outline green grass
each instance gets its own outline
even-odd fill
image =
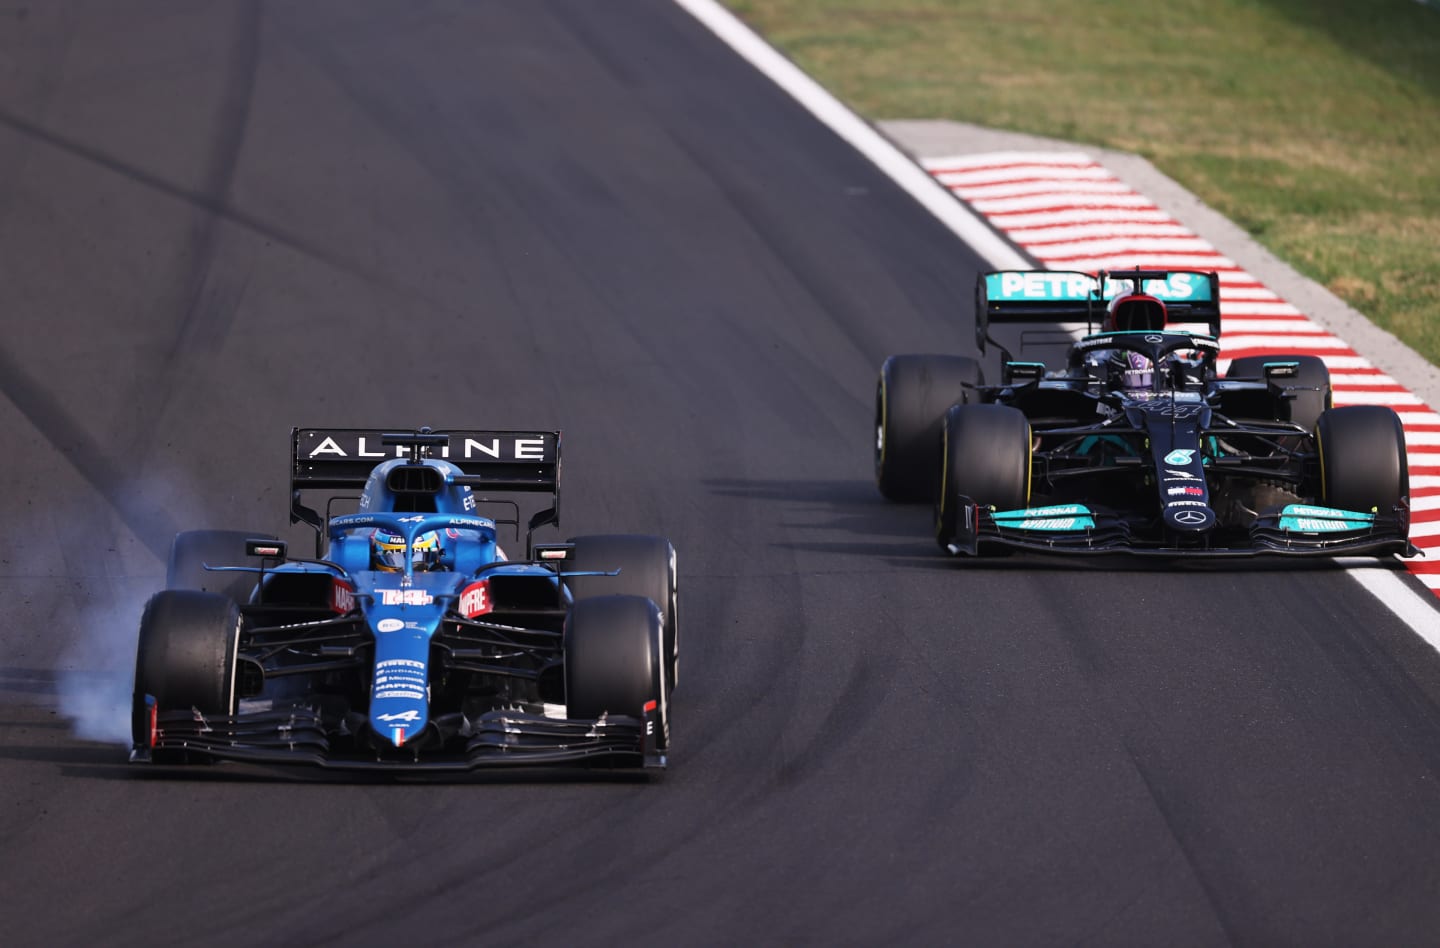
[[[1070,0],[727,0],[733,10],[859,112],[873,119],[947,118],[1140,153],[1305,274],[1319,282],[1433,362],[1440,365],[1440,8],[1403,0]]]

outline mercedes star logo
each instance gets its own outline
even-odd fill
[[[1199,510],[1182,510],[1174,516],[1175,522],[1188,525],[1197,525],[1205,523],[1208,519],[1207,513]]]

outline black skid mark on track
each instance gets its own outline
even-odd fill
[[[151,190],[210,213],[216,218],[259,236],[355,279],[368,286],[374,286],[396,294],[428,300],[423,288],[402,283],[377,275],[372,265],[340,256],[293,232],[226,203],[217,203],[202,192],[182,187],[98,150],[58,134],[22,117],[0,110],[0,126],[49,146],[72,157],[80,159]]]
[[[173,366],[186,351],[197,344],[214,347],[224,338],[234,306],[206,306],[206,283],[214,258],[223,210],[243,142],[258,55],[259,5],[254,1],[239,8],[240,29],[223,104],[222,134],[216,145],[200,200],[194,202],[202,211],[193,240],[192,262],[179,281],[180,316],[176,342],[164,364]],[[0,349],[0,390],[118,513],[129,529],[158,557],[164,557],[177,527],[162,510],[149,508],[131,496],[124,473],[149,450],[150,432],[142,432],[139,437],[117,437],[116,444],[124,445],[122,457],[111,454],[74,419],[45,384],[31,375],[6,352]],[[140,417],[157,418],[172,395],[177,381],[164,369],[153,374],[150,391],[141,395]],[[0,115],[0,123],[56,145],[60,140],[23,121]],[[135,178],[134,173],[99,154],[71,147],[67,149],[107,167]],[[207,313],[212,319],[196,318]]]
[[[1145,789],[1157,813],[1164,824],[1179,854],[1188,867],[1216,922],[1232,945],[1240,943],[1239,932],[1226,912],[1221,894],[1203,869],[1193,842],[1195,834],[1182,817],[1183,808],[1171,801],[1164,785],[1154,768],[1147,766],[1144,756],[1129,740],[1123,740],[1123,749]]]
[[[113,456],[84,429],[58,401],[48,386],[37,380],[4,349],[0,347],[0,390],[33,425],[115,511],[133,534],[160,559],[167,555],[172,537],[178,528],[163,510],[146,506],[126,489],[125,464]]]
[[[73,27],[74,11],[62,5],[57,14],[63,25],[59,32],[59,40],[53,45],[59,49],[46,63],[37,81],[37,91],[29,111],[42,119],[47,116],[68,64],[73,46]],[[0,221],[9,220],[18,189],[14,186],[23,179],[22,170],[31,159],[31,148],[20,148],[15,150],[12,161],[0,161]],[[36,29],[29,25],[27,31]]]
[[[186,350],[187,344],[217,349],[233,319],[235,301],[243,294],[243,279],[239,290],[220,291],[216,303],[207,299],[207,288],[221,226],[227,223],[331,268],[363,283],[398,295],[430,300],[424,288],[401,283],[377,274],[371,262],[348,259],[280,225],[251,214],[229,203],[228,195],[238,164],[249,120],[253,89],[259,68],[262,7],[260,0],[236,4],[237,39],[233,44],[225,90],[216,108],[222,115],[219,134],[202,185],[198,188],[188,188],[47,127],[40,120],[0,110],[0,127],[194,208],[199,214],[192,243],[191,265],[177,282],[182,314],[172,355]]]
[[[187,350],[197,345],[215,347],[225,336],[235,306],[206,306],[206,284],[215,256],[219,228],[245,134],[258,59],[259,0],[238,8],[239,33],[222,104],[221,136],[215,145],[200,200],[193,203],[202,210],[193,238],[191,264],[179,280],[179,326],[175,344],[150,383],[150,392],[141,392],[139,417],[157,419],[172,396],[178,380],[162,366],[176,365]],[[45,384],[30,375],[4,351],[0,349],[0,389],[33,424],[119,514],[130,530],[158,557],[164,557],[177,527],[162,511],[139,504],[128,492],[124,473],[149,451],[152,431],[140,432],[138,437],[117,437],[125,456],[114,457],[73,419]],[[56,145],[57,139],[24,122],[0,115],[0,122]],[[85,156],[115,171],[123,168],[93,151]]]
[[[179,275],[174,292],[176,332],[172,346],[160,365],[176,367],[178,371],[155,371],[138,399],[144,408],[137,416],[148,419],[160,418],[188,377],[207,372],[205,355],[218,351],[228,334],[248,280],[248,273],[233,287],[220,278],[213,279],[224,220],[219,210],[229,206],[230,193],[248,128],[259,57],[261,14],[259,0],[252,0],[236,8],[234,40],[224,89],[218,106],[218,132],[200,190],[205,199],[198,212],[189,244],[188,264]],[[133,460],[148,455],[156,432],[153,425],[130,440]]]
[[[66,137],[19,116],[0,110],[0,126],[44,144],[58,151],[96,166],[143,187],[211,214],[218,221],[226,222],[370,285],[398,293],[416,293],[416,289],[378,278],[372,267],[336,255],[297,234],[226,203],[215,201],[205,193],[180,186],[98,150]]]
[[[617,810],[631,810],[626,801],[636,800],[628,789],[620,798],[595,789],[597,798],[573,809],[556,810],[538,834],[522,839],[506,839],[502,844],[483,843],[465,860],[464,869],[444,879],[425,878],[424,871],[431,858],[402,843],[424,826],[434,823],[435,813],[418,813],[413,827],[401,826],[390,806],[377,802],[377,810],[395,833],[391,854],[356,881],[358,889],[387,880],[411,880],[409,886],[399,888],[396,893],[422,913],[429,906],[450,904],[474,891],[499,891],[512,884],[537,851],[563,852],[576,841],[598,833],[613,834]],[[381,902],[347,915],[343,926],[337,928],[332,919],[302,932],[304,942],[315,946],[348,945],[394,918],[393,906]],[[492,910],[461,938],[453,931],[444,933],[442,941],[491,943],[508,924],[524,929],[524,941],[546,943],[544,925],[535,918],[533,906],[523,905],[503,910]],[[603,890],[610,875],[595,872],[587,881],[575,880],[553,895],[555,905],[573,904]],[[494,774],[495,781],[514,783],[536,779],[517,774]],[[561,778],[579,784],[587,779],[582,773]]]
[[[615,286],[604,269],[597,277],[594,258],[576,248],[576,234],[565,225],[556,223],[519,191],[490,190],[478,198],[471,150],[484,146],[472,125],[437,126],[427,119],[438,106],[413,71],[382,73],[347,59],[333,29],[297,24],[279,34],[331,82],[378,131],[414,160],[463,212],[475,239],[490,250],[480,256],[489,261],[515,312],[525,312],[534,305],[530,298],[540,287],[509,263],[520,253],[549,252],[562,265],[566,279],[577,284],[594,305],[607,309],[604,324],[610,336],[624,332],[626,345],[666,370],[671,378],[687,384],[694,380],[673,366],[667,350],[634,324],[633,306],[616,295]],[[584,192],[588,201],[610,203],[615,216],[610,225],[622,229],[630,220],[606,183],[581,161],[568,162],[562,177],[569,189]],[[552,343],[536,329],[542,322],[525,319],[513,321],[516,332],[527,333],[531,351],[542,355]],[[506,111],[483,116],[492,132],[515,119]],[[550,374],[538,377],[558,401],[565,397]],[[563,155],[553,154],[548,158],[557,164],[566,163]],[[559,27],[572,29],[567,18],[555,20]],[[435,305],[436,312],[450,311],[454,307]]]
[[[883,666],[878,658],[863,651],[857,657],[845,684],[827,711],[815,736],[797,752],[786,757],[779,767],[778,780],[781,787],[800,783],[819,772],[827,756],[853,740],[883,707],[889,686],[888,675],[877,674],[875,669]]]
[[[248,127],[259,55],[260,10],[258,0],[239,8],[237,37],[230,65],[229,77],[218,110],[221,115],[220,127],[202,189],[209,206],[202,209],[191,244],[195,248],[190,265],[179,284],[183,310],[175,346],[169,355],[175,359],[197,343],[207,352],[217,348],[227,333],[231,315],[203,305],[202,297],[215,259],[222,217],[214,209],[228,206],[231,189]]]
[[[338,50],[337,35],[327,23],[322,29],[296,22],[278,36],[297,50],[315,70],[327,78],[371,125],[412,159],[440,186],[473,225],[471,233],[490,247],[488,257],[503,261],[510,254],[515,235],[501,228],[487,229],[484,224],[498,216],[478,199],[468,178],[475,173],[469,149],[475,144],[464,140],[464,132],[442,127],[437,141],[437,129],[426,117],[439,108],[432,95],[421,96],[413,73],[385,74],[348,63]],[[498,269],[507,295],[517,311],[523,310],[522,279],[503,266]],[[437,313],[454,311],[451,307],[418,288],[409,292]],[[523,208],[510,205],[499,218],[508,221],[520,221],[528,217]],[[360,36],[376,27],[373,23],[362,23]]]

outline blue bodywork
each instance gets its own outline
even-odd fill
[[[376,465],[360,497],[360,513],[332,518],[328,523],[329,556],[338,579],[348,580],[353,589],[354,603],[376,638],[368,720],[373,731],[398,747],[423,730],[429,721],[429,668],[431,640],[447,610],[454,608],[463,589],[482,571],[537,572],[524,564],[508,565],[501,557],[494,520],[473,514],[477,504],[470,487],[454,482],[462,472],[447,460],[431,459],[419,462],[442,473],[445,487],[427,498],[436,510],[429,513],[396,513],[397,497],[386,485],[393,468],[414,463],[401,458]],[[404,537],[407,553],[403,572],[373,569],[372,544],[377,530]],[[441,557],[438,569],[416,571],[408,551],[418,535],[434,531],[440,537]],[[314,564],[281,564],[276,571],[314,572]],[[545,578],[563,592],[559,577],[550,571]]]
[[[516,503],[479,497],[470,486],[485,477],[441,457],[422,457],[418,447],[409,456],[381,461],[365,477],[356,513],[312,518],[300,502],[301,481],[296,483],[296,517],[324,529],[325,546],[314,559],[286,558],[283,544],[249,550],[251,556],[274,557],[260,566],[205,567],[257,574],[250,602],[240,604],[243,621],[236,656],[234,714],[205,714],[161,708],[137,687],[137,723],[134,759],[223,759],[264,762],[307,762],[329,767],[463,770],[483,765],[591,761],[622,766],[663,766],[665,727],[656,703],[583,721],[566,716],[564,666],[565,625],[572,602],[565,576],[610,574],[562,572],[567,543],[545,547],[556,559],[509,561],[497,538],[497,520],[476,512],[483,505]],[[558,433],[552,470],[536,477],[512,462],[505,470],[501,490],[558,490]],[[403,537],[407,553],[402,570],[377,569],[371,553],[376,532]],[[439,539],[439,558],[416,566],[408,553],[418,537],[433,532]],[[342,486],[356,477],[351,466],[340,476],[321,470],[311,476],[326,487]],[[556,522],[558,502],[529,522]],[[429,445],[436,439],[427,433],[408,440]],[[296,469],[306,461],[297,446]]]

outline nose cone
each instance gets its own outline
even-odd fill
[[[428,659],[429,647],[428,631],[403,628],[404,623],[396,620],[381,619],[373,624],[377,631],[369,719],[371,729],[397,748],[415,739],[428,721],[429,679]],[[386,632],[387,622],[393,622],[403,627]]]
[[[1187,505],[1167,508],[1164,513],[1164,521],[1171,530],[1182,533],[1203,533],[1212,529],[1216,523],[1215,513],[1208,507],[1200,505],[1192,506]]]

